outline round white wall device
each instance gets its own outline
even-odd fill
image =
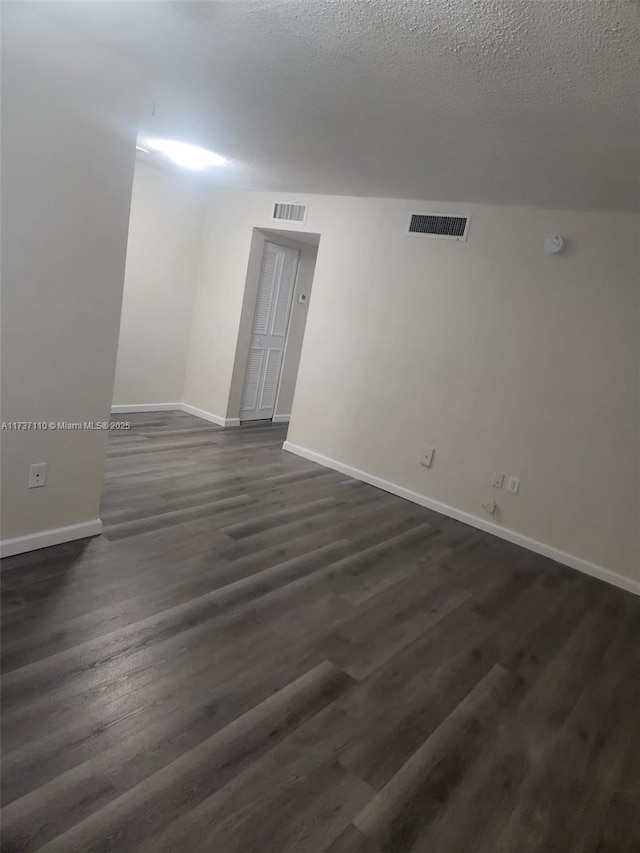
[[[548,254],[556,254],[562,251],[564,247],[564,241],[562,237],[557,235],[546,237],[544,244],[544,251]]]

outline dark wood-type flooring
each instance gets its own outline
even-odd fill
[[[6,559],[3,568],[3,776],[2,851],[89,853],[405,853],[638,853],[640,849],[640,599],[515,546],[281,451],[287,428],[261,423],[225,431],[183,413],[131,415],[133,430],[110,435],[102,510],[104,536]]]

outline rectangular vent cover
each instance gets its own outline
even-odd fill
[[[307,211],[307,205],[296,203],[275,203],[273,211],[273,220],[304,223],[306,219]]]
[[[410,218],[409,233],[427,235],[440,238],[460,240],[467,240],[470,217],[466,216],[436,214],[432,213],[413,213]]]

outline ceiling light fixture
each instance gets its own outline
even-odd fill
[[[143,144],[150,150],[162,153],[179,165],[190,169],[199,170],[215,166],[225,165],[227,161],[219,155],[206,149],[197,146],[168,139],[155,138],[143,140]]]

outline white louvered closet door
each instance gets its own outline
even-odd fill
[[[260,277],[240,416],[241,420],[269,419],[273,417],[280,377],[299,256],[299,251],[269,243],[265,243]]]

